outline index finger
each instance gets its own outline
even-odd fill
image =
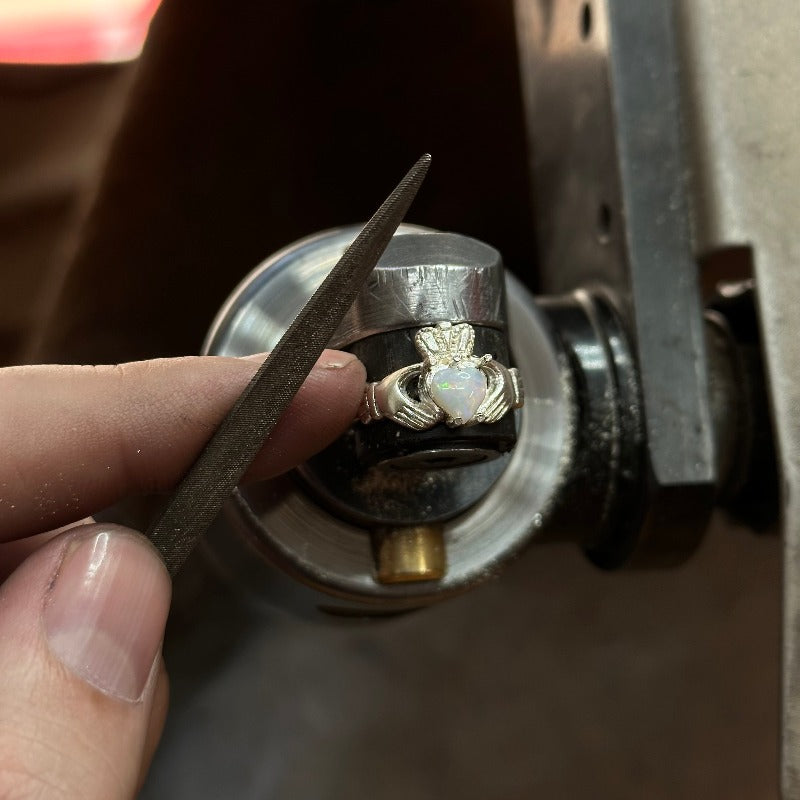
[[[63,525],[114,503],[127,494],[159,491],[173,486],[190,465],[257,369],[260,360],[214,357],[187,357],[108,366],[41,366],[0,368],[0,541],[7,541]],[[350,354],[327,350],[323,354],[258,457],[248,475],[260,479],[288,470],[337,438],[355,418],[366,378],[362,364]]]

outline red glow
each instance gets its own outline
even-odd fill
[[[161,0],[0,0],[0,62],[15,63],[62,64],[127,61],[136,58],[141,51],[150,22]]]

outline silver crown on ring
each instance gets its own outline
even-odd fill
[[[473,354],[475,334],[473,327],[466,323],[439,322],[435,327],[422,327],[415,336],[415,347],[424,361],[397,370],[380,381],[367,384],[359,415],[363,423],[386,418],[412,430],[427,430],[443,421],[449,426],[454,427],[496,422],[510,410],[521,407],[524,401],[522,382],[517,369],[506,367],[493,359],[492,355],[477,356]]]

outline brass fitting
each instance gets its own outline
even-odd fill
[[[386,584],[439,580],[444,576],[446,568],[445,546],[442,525],[418,525],[418,526],[395,528],[376,533],[374,538],[378,582]]]

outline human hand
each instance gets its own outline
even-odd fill
[[[0,590],[0,797],[117,800],[133,796],[142,782],[160,736],[166,713],[169,686],[160,650],[172,591],[169,577],[156,551],[139,533],[120,526],[91,523],[81,519],[129,494],[169,489],[181,477],[256,370],[260,360],[206,357],[162,360],[109,367],[46,366],[0,369],[0,546],[0,576],[8,576]],[[248,479],[265,478],[287,470],[337,438],[354,419],[366,379],[362,364],[348,354],[326,351],[249,471]],[[71,527],[43,534],[58,525]]]

